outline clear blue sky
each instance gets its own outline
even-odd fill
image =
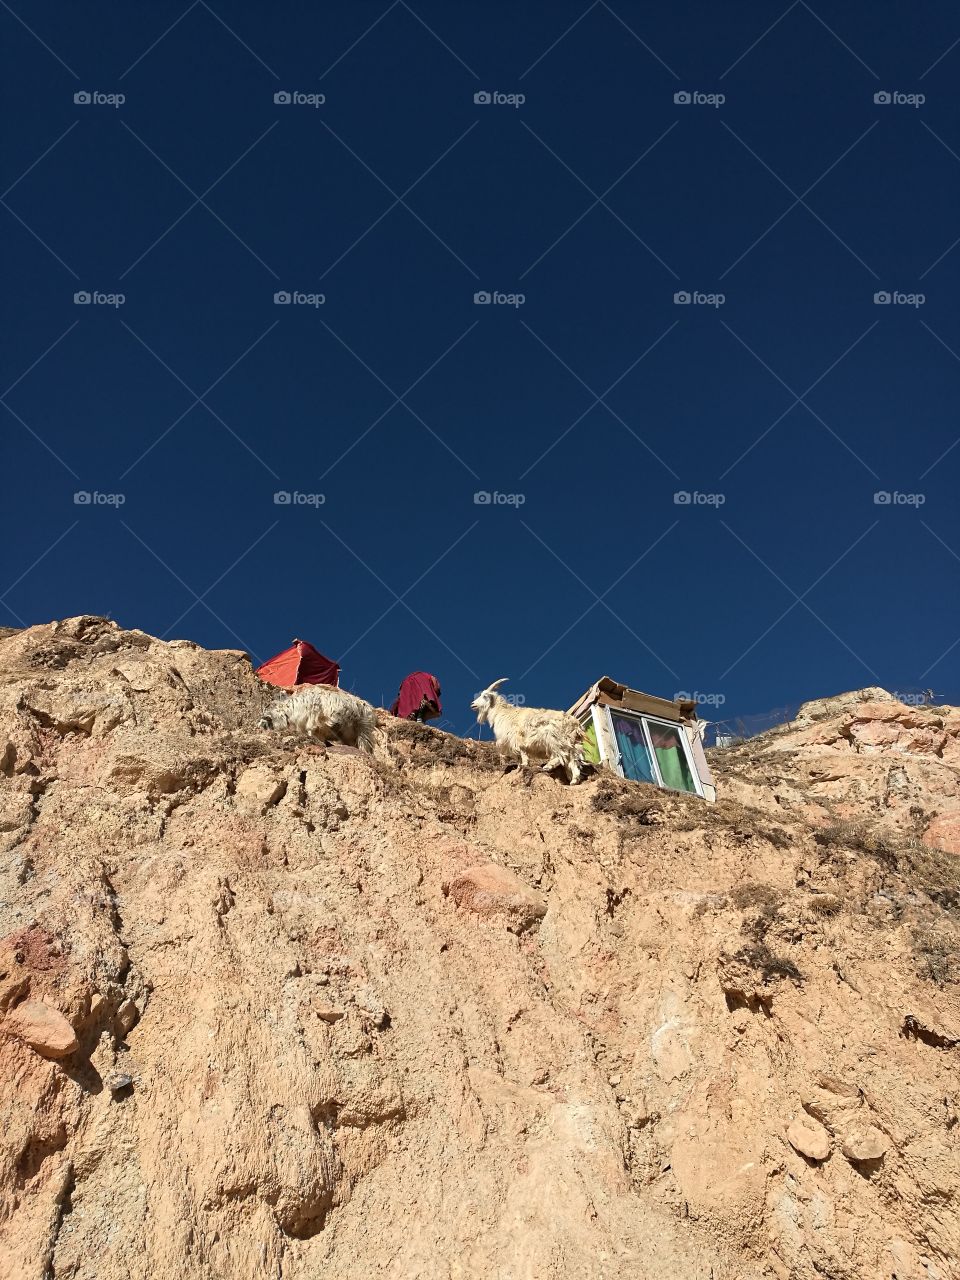
[[[375,701],[389,700],[406,671],[426,667],[442,680],[449,727],[470,732],[469,698],[497,676],[533,704],[566,705],[603,672],[666,697],[682,690],[723,698],[724,714],[743,714],[867,684],[933,689],[960,701],[957,484],[960,387],[960,12],[953,3],[575,3],[208,3],[90,4],[3,3],[5,337],[2,364],[6,528],[0,623],[18,626],[87,611],[157,634],[271,655],[298,634],[343,663],[343,684]],[[323,305],[273,302],[279,291],[324,295]],[[80,291],[126,297],[122,305],[73,303]],[[524,296],[522,304],[473,302],[480,291]],[[275,93],[326,96],[323,104],[274,102]],[[522,502],[475,503],[475,492],[522,496]],[[277,505],[275,492],[324,497]],[[725,298],[675,304],[679,291]],[[76,504],[77,491],[124,499]],[[878,304],[879,292],[925,297]]]

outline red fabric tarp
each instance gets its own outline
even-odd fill
[[[274,656],[256,669],[256,674],[263,680],[276,686],[287,688],[305,684],[324,684],[338,686],[340,669],[339,664],[327,658],[308,642],[296,639],[289,648]]]
[[[428,714],[426,718],[431,719],[437,718],[441,713],[442,709],[440,701],[440,686],[435,676],[426,672],[414,672],[407,676],[401,684],[398,696],[391,708],[391,714],[406,719],[419,710],[424,699],[434,703],[437,712]]]

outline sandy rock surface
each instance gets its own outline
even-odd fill
[[[942,706],[907,706],[883,690],[872,688],[803,704],[794,722],[725,752],[728,785],[725,793],[762,808],[797,811],[805,806],[807,819],[814,822],[869,820],[892,836],[915,835],[933,848],[960,855],[960,709]]]
[[[45,1058],[60,1059],[76,1051],[79,1043],[72,1025],[59,1012],[42,1001],[25,999],[7,1012],[4,1022],[4,1031],[16,1037]]]
[[[789,729],[716,755],[717,805],[596,774],[574,788],[534,770],[504,770],[494,747],[383,717],[374,758],[256,731],[265,691],[242,654],[159,641],[98,618],[77,618],[0,637],[0,1275],[16,1280],[434,1277],[439,1280],[864,1278],[949,1280],[960,1256],[960,953],[956,854],[923,834],[960,809],[960,710],[907,708],[880,690],[822,700]]]

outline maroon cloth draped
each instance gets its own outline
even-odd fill
[[[441,689],[436,677],[426,672],[413,672],[406,677],[401,684],[398,695],[391,708],[391,714],[405,719],[419,711],[424,699],[434,704],[436,711],[428,709],[426,719],[438,718],[442,710],[440,699]]]

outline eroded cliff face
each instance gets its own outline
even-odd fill
[[[892,839],[913,838],[942,851],[960,855],[960,708],[905,705],[883,689],[871,688],[804,704],[795,722],[723,754],[729,782],[726,793],[766,809],[772,805],[802,813],[812,824],[865,821]]]
[[[375,757],[305,744],[254,729],[265,696],[244,655],[161,641],[85,617],[0,638],[0,1274],[13,1278],[252,1277],[679,1277],[951,1277],[957,1275],[960,1023],[957,861],[929,831],[957,803],[957,711],[913,712],[876,691],[808,709],[807,724],[717,756],[718,805],[596,775],[575,788],[532,770],[504,771],[494,748],[385,718]]]

